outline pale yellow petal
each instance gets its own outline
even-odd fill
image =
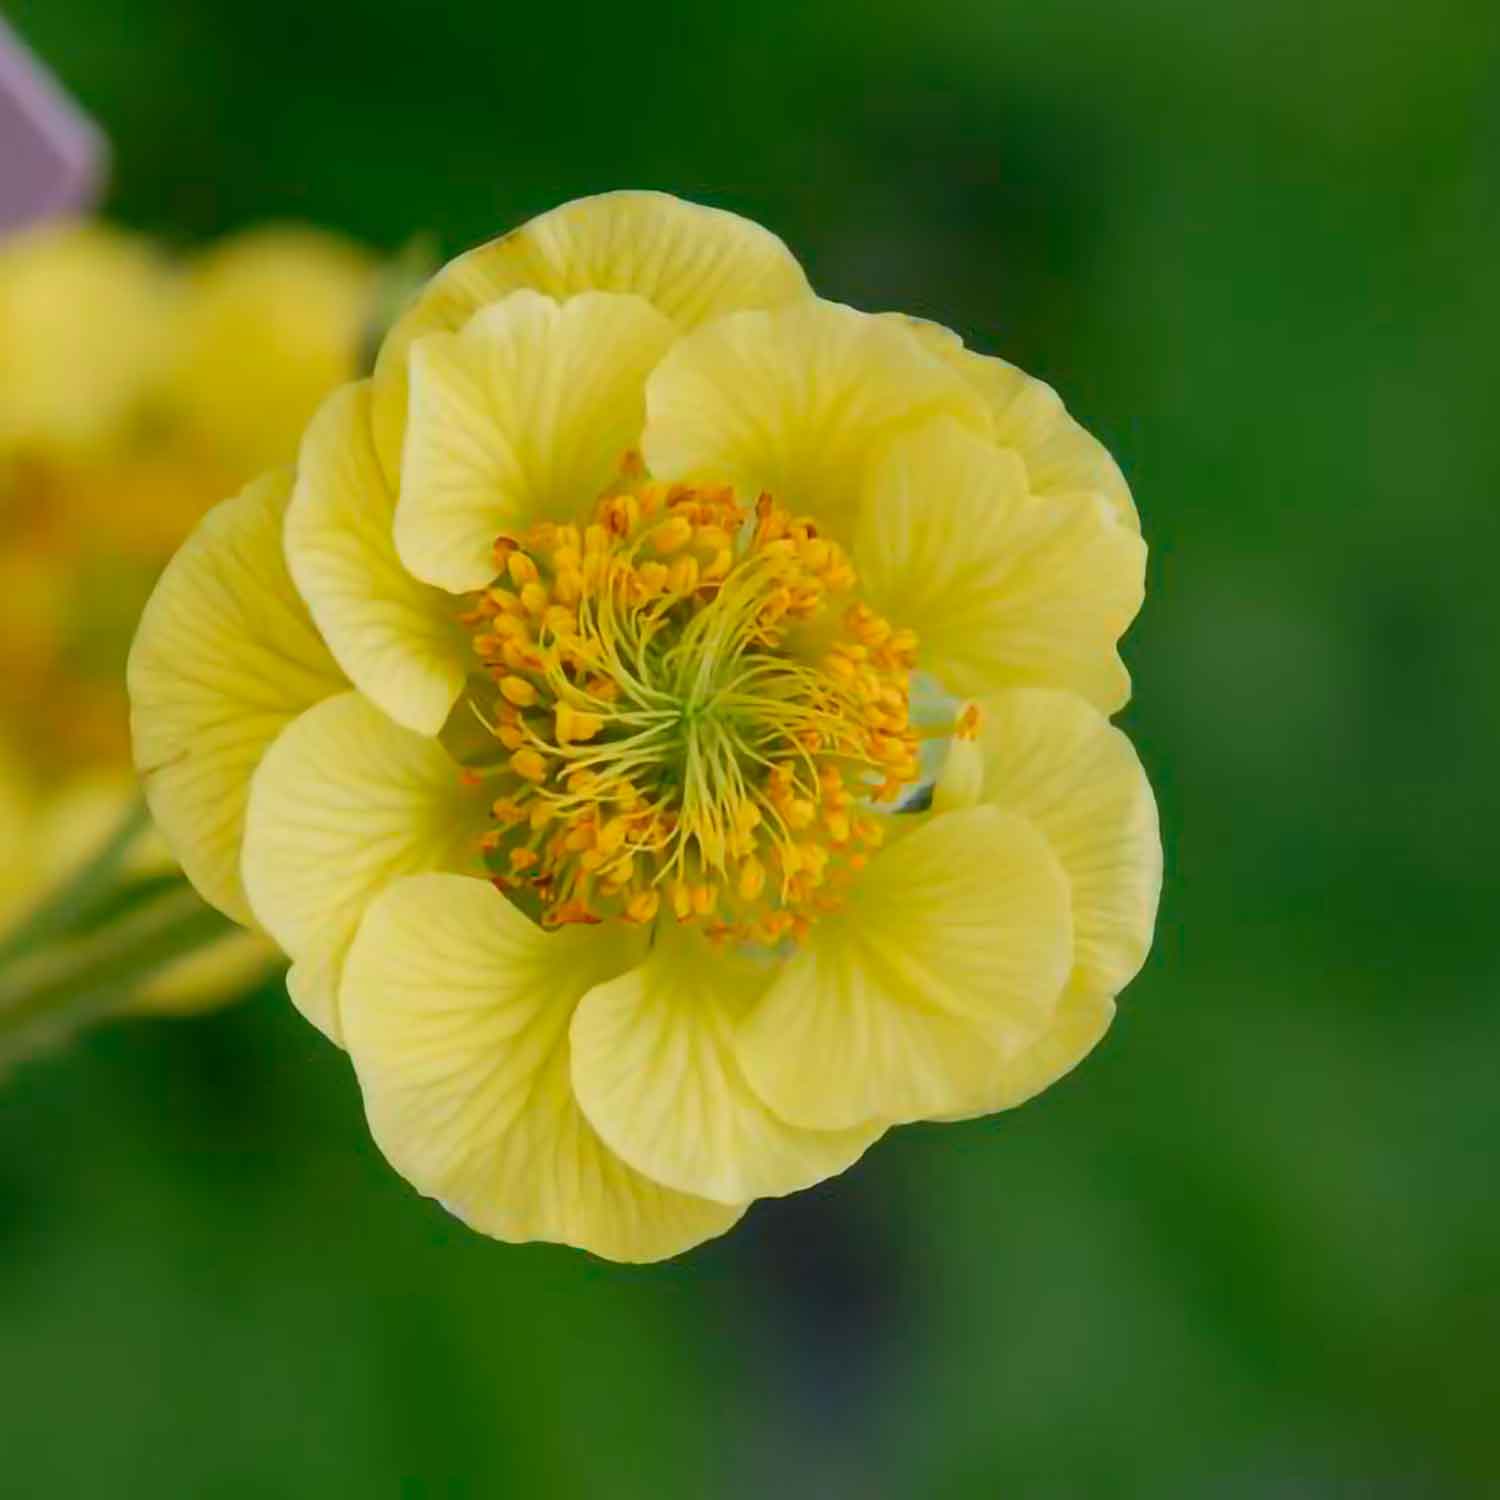
[[[342,990],[346,1037],[376,1141],[398,1172],[480,1232],[509,1241],[545,1240],[570,1244],[617,1261],[650,1261],[670,1256],[730,1228],[744,1207],[728,1206],[674,1192],[634,1171],[600,1140],[574,1099],[569,1066],[568,1023],[582,994],[639,958],[639,940],[618,928],[565,928],[550,934],[530,923],[486,881],[427,874],[394,885],[369,910],[350,954]]]
[[[381,350],[375,377],[375,416],[379,451],[390,475],[398,474],[407,403],[407,357],[412,342],[428,333],[460,329],[478,309],[526,287],[561,300],[592,290],[643,296],[684,331],[725,312],[774,306],[810,294],[803,272],[783,242],[764,228],[739,216],[655,192],[619,191],[571,201],[454,260],[433,279],[414,305],[391,330]]]
[[[981,701],[978,745],[983,767],[980,800],[1023,816],[1039,830],[1068,878],[1073,908],[1076,957],[1075,980],[1094,992],[1114,996],[1133,978],[1149,952],[1161,886],[1162,860],[1157,810],[1150,786],[1130,741],[1095,709],[1070,694],[1020,689]],[[934,801],[942,801],[944,787],[940,781]]]
[[[1047,498],[1028,493],[1025,468],[1017,455],[975,438],[950,420],[941,419],[896,439],[870,473],[854,553],[864,595],[878,611],[917,632],[922,664],[952,691],[969,697],[1021,684],[1063,687],[1081,694],[1106,711],[1116,711],[1129,697],[1129,676],[1115,649],[1144,596],[1145,546],[1139,534],[1118,524],[1101,498],[1092,494]]]
[[[403,875],[432,870],[483,871],[479,842],[488,820],[483,789],[470,785],[439,742],[398,726],[358,693],[346,693],[317,706],[290,725],[270,748],[254,778],[246,826],[243,866],[245,885],[255,916],[295,963],[289,989],[302,1012],[336,1042],[341,1035],[337,1004],[342,965],[364,912],[381,891]]]
[[[1011,1058],[997,1061],[995,1069],[967,1105],[937,1117],[946,1120],[962,1120],[1016,1107],[1046,1090],[1080,1063],[1105,1036],[1117,1010],[1113,999],[1074,979],[1064,990],[1051,1025],[1035,1042]]]
[[[735,314],[704,326],[675,346],[652,375],[647,388],[648,417],[643,447],[649,468],[661,479],[700,478],[730,482],[751,502],[764,489],[795,513],[810,512],[826,530],[847,541],[855,524],[866,468],[895,434],[938,416],[949,416],[984,437],[990,433],[990,415],[973,389],[897,323],[830,302],[808,299],[773,311]]]
[[[289,474],[266,476],[207,514],[166,568],[141,618],[128,666],[134,756],[153,816],[190,880],[209,902],[244,924],[252,920],[238,870],[251,775],[271,741],[303,710],[348,686],[292,585],[282,556],[282,520],[290,490]]]
[[[1068,499],[1087,494],[1103,497],[1120,525],[1139,531],[1139,518],[1126,480],[1108,450],[1069,415],[1056,390],[1003,360],[966,349],[957,335],[933,322],[885,314],[906,326],[931,350],[958,372],[984,399],[993,417],[995,442],[1019,454],[1026,466],[1029,490],[1038,495]]]
[[[615,475],[626,452],[637,447],[643,420],[645,378],[675,337],[673,325],[641,297],[584,292],[563,304],[524,289],[476,314],[459,334],[429,334],[411,349],[411,409],[395,524],[395,543],[404,565],[419,578],[456,593],[481,588],[494,578],[493,545],[499,532],[520,530],[536,520],[582,516]]]
[[[355,686],[397,722],[425,734],[437,734],[463,687],[469,652],[457,618],[460,606],[452,596],[414,579],[398,561],[392,529],[396,502],[373,451],[369,423],[369,385],[362,382],[341,388],[326,401],[308,429],[301,448],[296,485],[286,518],[285,541],[289,570],[331,650]]]
[[[1017,1055],[1047,1030],[1072,962],[1072,939],[1066,878],[1039,834],[1022,818],[989,806],[937,816],[882,852],[856,882],[845,911],[816,921],[805,944],[742,1025],[740,1061],[754,1087],[782,1117],[811,1128],[839,1129],[877,1117],[902,1122],[964,1108],[992,1077],[999,1062]]]
[[[748,1083],[739,1062],[738,1024],[752,1011],[774,977],[775,966],[716,951],[693,929],[663,924],[646,959],[629,972],[589,991],[580,1004],[572,1023],[573,1078],[580,1105],[605,1142],[640,1171],[675,1188],[730,1204],[793,1192],[844,1170],[884,1131],[882,1121],[838,1131],[806,1130],[776,1117]]]

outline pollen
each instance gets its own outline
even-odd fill
[[[582,524],[545,523],[495,542],[495,579],[464,614],[479,665],[473,707],[500,747],[484,774],[497,778],[493,826],[482,843],[495,884],[546,923],[673,920],[698,926],[716,942],[773,944],[800,939],[814,919],[840,905],[842,889],[881,840],[877,804],[898,798],[919,776],[919,735],[910,727],[908,688],[917,642],[860,601],[855,571],[841,546],[764,494],[750,507],[726,487],[655,484],[629,464]]]

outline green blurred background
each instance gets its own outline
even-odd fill
[[[805,0],[738,6],[161,0],[9,0],[7,14],[106,124],[118,149],[112,213],[184,244],[269,217],[316,220],[390,250],[426,229],[451,253],[570,196],[612,186],[654,186],[749,213],[786,237],[826,296],[932,316],[1051,381],[1122,460],[1154,551],[1148,605],[1127,646],[1138,698],[1126,715],[1162,802],[1169,872],[1156,950],[1102,1049],[1054,1091],[1009,1117],[899,1132],[849,1175],[797,1200],[760,1206],[730,1239],[646,1271],[480,1240],[406,1189],[369,1143],[345,1061],[274,995],[200,1023],[123,1025],[22,1071],[0,1097],[0,1490],[14,1495],[708,1497],[1438,1497],[1500,1494],[1500,1212],[1494,1185],[1500,1086],[1495,510],[1500,448],[1492,360],[1500,333],[1500,46],[1493,3],[1199,0]]]

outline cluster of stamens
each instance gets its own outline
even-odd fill
[[[854,571],[841,547],[763,495],[750,510],[728,489],[652,483],[628,464],[619,488],[598,502],[587,525],[544,523],[495,543],[496,579],[464,616],[483,675],[492,686],[473,706],[504,752],[486,773],[501,781],[484,850],[496,883],[550,925],[618,919],[646,924],[662,913],[698,925],[714,940],[773,944],[803,936],[812,917],[838,906],[841,888],[881,839],[880,820],[870,805],[893,800],[918,777],[918,739],[910,724],[907,685],[917,642],[856,599]]]

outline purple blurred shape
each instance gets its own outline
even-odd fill
[[[81,209],[94,201],[102,184],[106,154],[103,137],[0,17],[0,236],[41,219]]]

